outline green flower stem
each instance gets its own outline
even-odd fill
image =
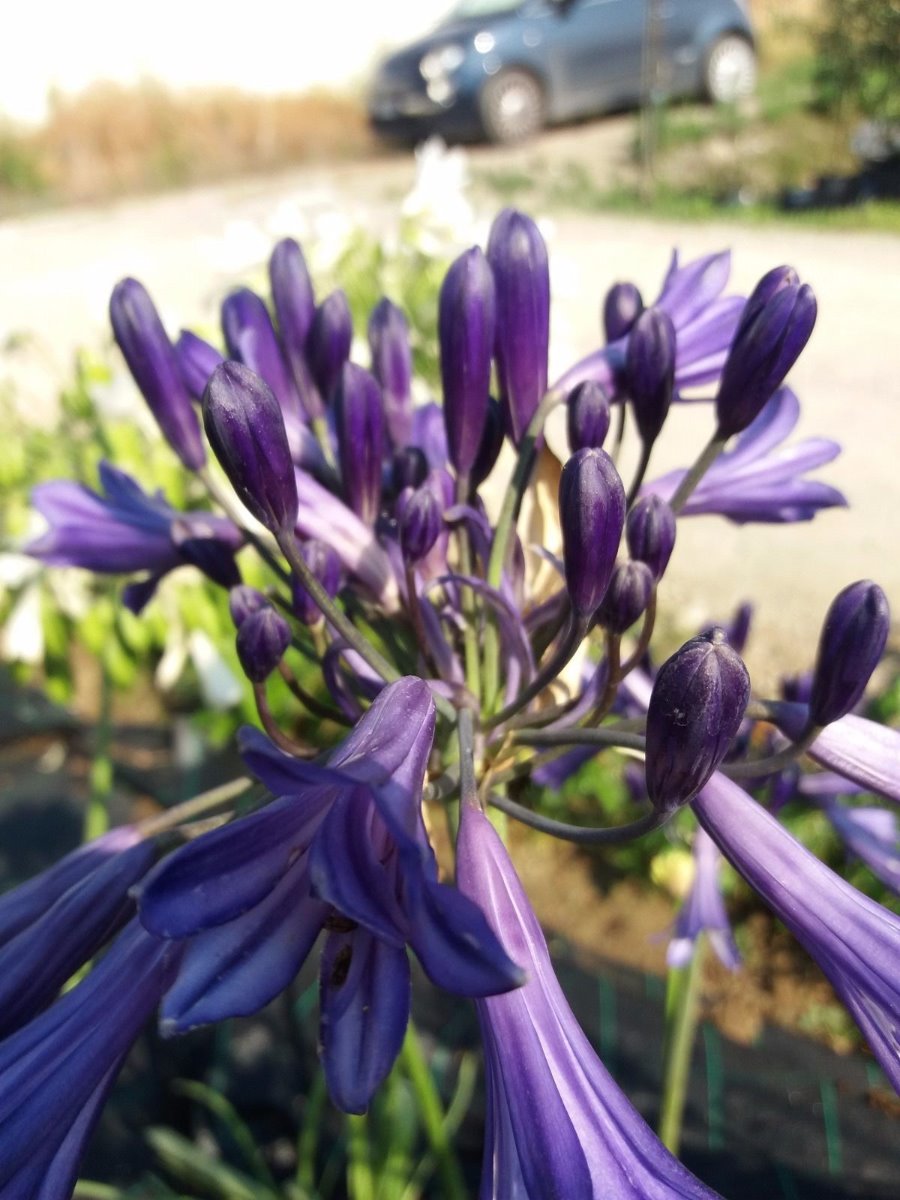
[[[297,1188],[301,1189],[304,1194],[314,1194],[316,1185],[316,1155],[322,1124],[322,1119],[327,1099],[327,1091],[324,1072],[320,1070],[316,1076],[307,1095],[297,1142],[297,1164],[294,1181]]]
[[[799,739],[771,756],[741,762],[722,765],[719,769],[730,778],[739,779],[754,778],[761,775],[773,774],[788,766],[805,753],[820,734],[821,726],[810,726]]]
[[[370,1155],[370,1141],[367,1116],[348,1114],[346,1118],[348,1133],[347,1156],[347,1189],[350,1200],[375,1200],[376,1196],[375,1182]]]
[[[572,616],[558,648],[528,686],[513,700],[485,723],[486,728],[496,727],[519,712],[546,687],[553,681],[572,658],[586,635],[589,627],[589,618],[580,618]]]
[[[665,1146],[674,1154],[678,1154],[689,1078],[692,1053],[698,1025],[700,992],[706,945],[705,935],[701,933],[695,941],[693,957],[687,966],[669,969],[667,981],[663,1095],[659,1129],[659,1135]]]
[[[463,586],[461,596],[464,621],[463,639],[464,647],[466,685],[476,699],[480,696],[481,688],[480,668],[477,631],[474,620],[474,595],[471,589]],[[456,531],[458,539],[460,574],[468,576],[472,574],[472,555],[469,534],[464,521],[460,521]],[[457,482],[457,502],[462,505],[470,502],[470,484],[467,476],[461,476]]]
[[[112,716],[111,711],[113,686],[106,660],[101,658],[101,686],[100,709],[96,729],[96,741],[91,763],[89,778],[90,790],[83,825],[83,840],[87,842],[99,837],[109,829],[109,816],[108,805],[113,783],[113,765],[110,751],[112,738]]]
[[[676,514],[680,513],[689,498],[698,485],[709,468],[723,450],[727,440],[715,433],[695,462],[684,477],[669,502],[672,509]]]
[[[564,400],[564,395],[554,390],[545,395],[532,417],[519,448],[519,455],[503,503],[496,527],[487,570],[487,584],[498,589],[507,559],[511,537],[517,520],[522,500],[531,478],[536,459],[536,448],[548,414]],[[485,711],[490,712],[496,702],[499,689],[499,638],[495,625],[489,622],[485,629],[483,670]]]
[[[653,447],[655,443],[651,442],[642,442],[640,459],[626,499],[626,506],[629,511],[634,504],[648,469]]]
[[[185,821],[192,820],[206,815],[247,792],[253,785],[249,778],[240,777],[205,792],[169,809],[158,816],[146,819],[137,826],[143,836],[150,837],[167,831]]]
[[[210,496],[224,511],[281,581],[286,583],[290,583],[290,575],[278,560],[268,540],[246,526],[246,514],[228,490],[221,485],[208,466],[200,469],[197,474]]]
[[[444,1200],[467,1200],[468,1192],[446,1122],[446,1118],[441,1098],[423,1053],[413,1022],[409,1022],[399,1059],[408,1077],[416,1099],[419,1113],[442,1186]]]

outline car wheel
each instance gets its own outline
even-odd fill
[[[707,96],[713,103],[730,103],[750,95],[755,90],[757,69],[755,52],[752,46],[745,38],[738,35],[726,35],[714,42],[706,54],[704,69],[704,88]]]
[[[543,90],[538,80],[531,74],[518,70],[505,70],[490,78],[482,89],[479,102],[481,119],[484,131],[489,140],[499,143],[512,143],[524,140],[540,131],[545,122],[545,107]]]

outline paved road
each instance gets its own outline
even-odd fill
[[[884,235],[654,222],[635,217],[559,216],[547,224],[554,278],[553,356],[558,368],[596,343],[599,300],[606,285],[615,278],[632,278],[652,297],[675,244],[688,257],[732,245],[735,287],[747,291],[767,267],[789,261],[817,288],[821,316],[810,346],[792,378],[804,405],[802,433],[831,435],[844,442],[845,453],[823,476],[846,491],[853,508],[824,514],[809,526],[737,529],[705,518],[687,523],[664,591],[676,625],[686,629],[710,615],[723,615],[742,598],[757,596],[760,640],[769,640],[775,653],[750,655],[760,671],[804,665],[813,653],[821,616],[834,591],[853,579],[871,575],[884,585],[900,614],[900,335],[900,239]],[[49,353],[50,370],[63,370],[75,347],[105,338],[105,307],[111,286],[124,274],[135,274],[148,284],[172,327],[212,317],[216,299],[227,286],[263,260],[274,236],[332,228],[342,214],[388,232],[414,173],[409,159],[309,170],[278,177],[0,223],[0,339],[10,331],[35,330]],[[679,416],[658,466],[685,464],[709,429],[709,410],[693,407]],[[45,369],[32,358],[28,370],[19,369],[18,384],[30,411],[40,412],[52,390]],[[591,132],[566,131],[547,144],[566,154]],[[622,148],[624,126],[613,125],[600,137],[607,152]],[[485,150],[475,160],[480,167],[497,165]],[[528,160],[513,157],[499,161],[508,167]]]

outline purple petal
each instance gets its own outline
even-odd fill
[[[405,948],[388,945],[361,928],[351,932],[330,934],[323,951],[320,976],[320,1037],[322,1061],[329,1093],[336,1106],[346,1112],[361,1113],[366,1110],[374,1093],[387,1076],[402,1046],[409,1017],[410,995],[410,972]]]
[[[731,251],[724,251],[699,258],[682,267],[678,265],[677,252],[673,254],[672,262],[655,306],[661,308],[669,314],[677,325],[685,325],[690,322],[719,296],[727,284],[731,268]]]

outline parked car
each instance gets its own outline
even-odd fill
[[[389,139],[414,140],[437,132],[454,141],[483,136],[498,142],[518,141],[535,133],[545,125],[604,111],[636,106],[648,87],[670,96],[704,95],[714,101],[731,101],[751,92],[756,78],[755,42],[744,0],[462,0],[432,33],[388,57],[379,67],[369,99],[370,120],[376,132]]]

